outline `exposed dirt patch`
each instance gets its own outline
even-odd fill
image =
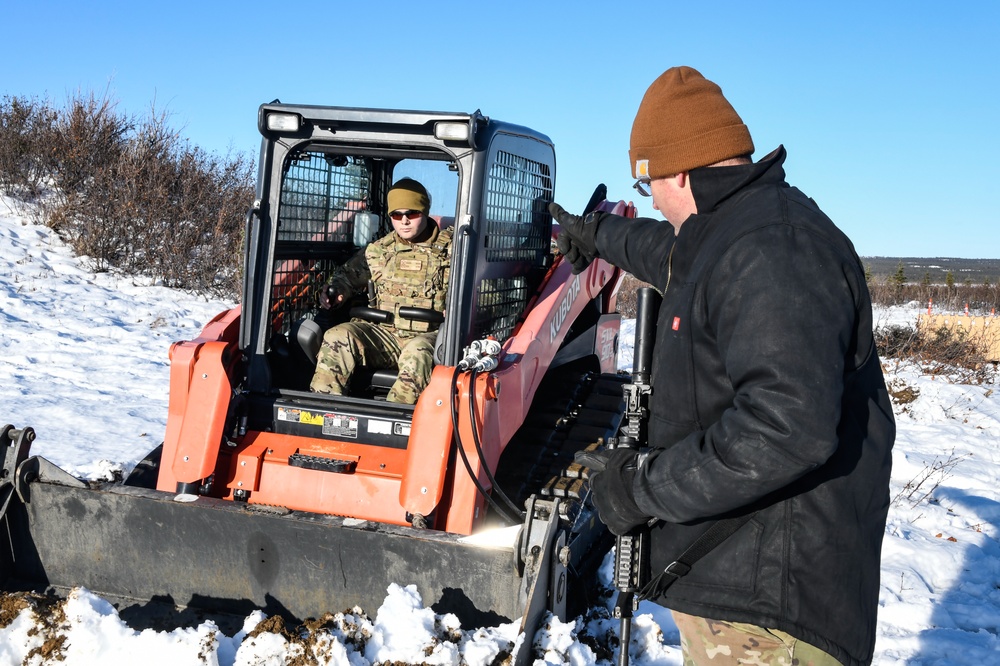
[[[895,388],[895,387],[888,389],[893,400],[897,404],[908,404],[914,402],[919,396],[919,390],[913,387],[908,386],[904,386],[900,388]]]
[[[2,593],[0,596],[0,628],[5,628],[26,608],[31,607],[30,603],[18,594]]]
[[[32,634],[41,633],[42,643],[27,654],[25,662],[29,662],[36,656],[41,657],[42,663],[60,662],[66,658],[63,652],[66,639],[65,632],[67,628],[64,600],[54,596],[49,596],[31,592],[18,592],[12,593],[2,592],[0,596],[0,627],[7,627],[25,608],[30,608],[36,620]]]
[[[282,635],[287,641],[293,637],[287,632],[284,619],[280,616],[271,616],[262,621],[251,631],[247,634],[247,638],[253,638],[265,633],[272,633]]]
[[[245,640],[249,641],[264,634],[274,634],[282,636],[289,644],[286,666],[312,666],[323,663],[328,663],[336,657],[334,651],[336,642],[362,653],[371,635],[372,623],[360,609],[356,608],[342,613],[326,613],[320,617],[308,619],[291,629],[280,616],[271,616],[264,620],[248,633]]]

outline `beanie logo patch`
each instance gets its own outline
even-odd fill
[[[640,160],[636,160],[635,165],[635,178],[648,178],[648,159],[642,159]]]

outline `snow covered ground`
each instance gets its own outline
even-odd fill
[[[81,478],[97,479],[128,470],[163,438],[167,410],[168,351],[171,341],[194,338],[204,323],[228,304],[109,274],[94,274],[47,229],[29,223],[0,197],[0,423],[34,427],[38,436],[32,450]],[[996,384],[961,385],[890,360],[884,363],[892,390],[915,398],[896,407],[898,434],[894,457],[892,504],[883,549],[881,602],[875,663],[887,665],[975,665],[1000,663],[1000,397]],[[19,608],[6,599],[0,611],[0,664],[133,664],[141,659],[145,665],[330,663],[360,666],[379,662],[488,665],[510,649],[517,627],[459,627],[452,616],[436,616],[402,579],[388,590],[382,608],[331,616],[297,632],[281,631],[274,618],[251,613],[242,630],[229,637],[211,623],[165,632],[131,630],[108,602],[80,588],[56,609]],[[606,649],[618,626],[598,611],[563,624],[554,618],[537,638],[539,663],[585,665],[615,659]],[[665,610],[644,602],[636,619],[630,653],[635,666],[680,665],[677,631]],[[915,323],[919,305],[878,312],[878,324]],[[621,367],[630,367],[631,328],[625,323]]]

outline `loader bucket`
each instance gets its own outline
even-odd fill
[[[309,513],[266,509],[230,501],[176,496],[158,491],[112,484],[96,488],[48,482],[30,483],[27,502],[11,501],[6,515],[0,559],[4,590],[83,587],[118,603],[121,616],[135,626],[152,626],[167,607],[181,606],[191,613],[231,615],[241,620],[255,608],[296,621],[358,606],[371,614],[381,605],[389,583],[416,584],[425,604],[439,613],[454,612],[465,626],[489,626],[520,619],[523,609],[514,548],[472,546],[456,535]]]
[[[511,657],[515,666],[531,663],[533,635],[546,611],[565,619],[573,572],[593,568],[594,539],[606,535],[602,530],[574,531],[572,541],[563,523],[559,500],[529,499],[526,522],[509,545],[483,546],[454,534],[189,495],[178,495],[115,483],[89,484],[76,479],[43,458],[18,456],[18,447],[3,447],[5,472],[18,459],[17,472],[0,478],[0,499],[5,499],[0,525],[0,589],[45,591],[64,596],[72,587],[84,587],[115,604],[120,617],[134,629],[168,630],[212,620],[227,634],[239,631],[247,615],[257,608],[295,623],[358,607],[374,616],[390,584],[415,585],[424,603],[439,614],[454,613],[465,628],[492,626],[517,621],[521,636]],[[582,522],[594,526],[593,518]]]

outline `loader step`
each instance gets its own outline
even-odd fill
[[[293,467],[338,473],[352,473],[356,468],[357,464],[357,460],[353,460],[306,455],[297,452],[288,457],[288,464]]]

